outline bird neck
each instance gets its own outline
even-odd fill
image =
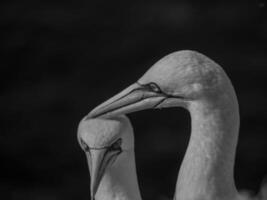
[[[119,155],[117,159],[112,166],[108,167],[103,178],[102,179],[97,192],[95,196],[95,200],[141,200],[141,199],[136,172],[136,167],[135,163],[134,150],[124,151]]]
[[[176,186],[176,194],[175,198],[178,200],[190,200],[203,199],[207,200],[222,199],[232,199],[236,194],[236,189],[233,176],[234,164],[236,148],[238,138],[239,122],[239,115],[237,99],[233,89],[229,92],[219,96],[190,103],[188,107],[191,117],[191,135],[188,147],[180,169]]]

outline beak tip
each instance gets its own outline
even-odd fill
[[[84,120],[88,120],[95,117],[94,116],[94,115],[91,114],[91,112],[85,116]]]
[[[85,120],[87,120],[97,118],[103,118],[105,119],[113,117],[119,114],[116,112],[114,112],[110,111],[110,112],[103,110],[100,108],[99,109],[95,109],[90,112],[85,116]]]
[[[85,120],[96,118],[98,116],[97,111],[96,113],[94,108],[92,111],[88,113],[85,117]]]

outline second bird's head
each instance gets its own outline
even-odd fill
[[[123,159],[129,155],[126,155],[134,150],[134,139],[133,130],[129,119],[124,116],[119,116],[111,119],[103,119],[99,118],[93,119],[82,119],[79,125],[78,130],[78,141],[81,147],[85,152],[87,159],[89,167],[91,183],[90,182],[91,196],[93,200],[103,177],[108,171],[120,164],[122,164]]]

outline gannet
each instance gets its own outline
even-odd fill
[[[141,197],[138,185],[135,162],[134,151],[134,139],[133,130],[130,122],[124,115],[110,119],[82,119],[78,128],[78,141],[81,147],[85,152],[86,155],[90,173],[90,186],[91,200],[141,200]]]
[[[103,118],[107,118],[142,110],[146,109],[172,107],[183,107],[189,111],[191,118],[191,137],[183,160],[179,171],[174,198],[176,200],[235,200],[244,199],[244,196],[237,192],[234,180],[234,165],[239,129],[239,108],[237,98],[232,83],[222,68],[216,63],[204,55],[195,51],[188,50],[184,50],[169,54],[157,62],[135,83],[131,85],[121,92],[95,108],[87,115],[87,119],[99,117]]]

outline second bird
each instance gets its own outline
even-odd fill
[[[90,182],[91,192],[91,200],[141,200],[136,173],[134,150],[134,140],[133,129],[129,120],[124,115],[110,119],[83,119],[80,123],[78,129],[78,141],[81,147],[85,152],[89,167],[91,183]]]

